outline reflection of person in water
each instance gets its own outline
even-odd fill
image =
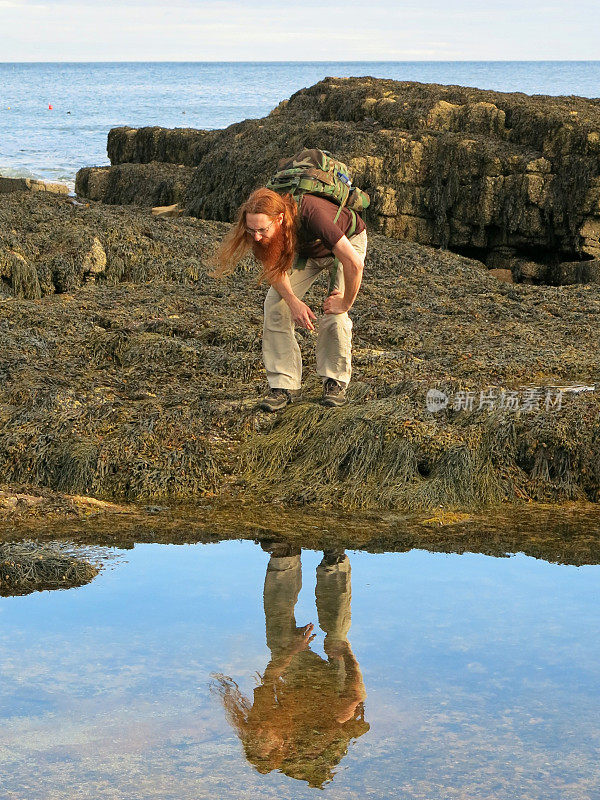
[[[235,681],[218,675],[214,687],[221,696],[229,720],[241,739],[248,759],[262,774],[277,769],[294,778],[305,780],[312,786],[320,787],[333,777],[333,769],[347,752],[349,742],[370,730],[365,721],[363,704],[366,694],[359,666],[351,650],[347,637],[350,626],[350,567],[348,556],[341,552],[327,552],[317,568],[316,601],[319,625],[326,634],[324,644],[327,661],[309,649],[314,636],[312,623],[298,628],[295,620],[294,609],[302,583],[300,551],[279,544],[264,548],[271,552],[265,580],[264,592],[267,644],[271,652],[271,659],[254,694],[253,704],[242,695]]]

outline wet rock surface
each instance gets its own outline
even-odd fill
[[[82,170],[78,175],[77,192],[106,202],[163,205],[181,202],[194,216],[229,221],[250,191],[270,178],[279,159],[304,147],[329,149],[350,166],[356,184],[370,193],[373,201],[365,216],[370,229],[389,236],[450,249],[482,260],[492,268],[510,268],[516,280],[534,283],[561,283],[561,262],[583,262],[600,257],[600,100],[575,97],[549,97],[369,78],[329,78],[298,92],[262,119],[239,122],[221,131],[209,131],[117,128],[111,131],[107,148],[113,167]],[[493,263],[499,254],[504,254],[504,263]]]
[[[600,287],[594,283],[563,286],[535,286],[501,283],[478,262],[443,251],[372,234],[363,285],[354,309],[354,373],[346,409],[320,407],[321,386],[314,372],[314,336],[298,330],[305,366],[303,399],[275,416],[256,410],[265,383],[261,357],[262,304],[266,288],[256,286],[256,270],[249,260],[225,282],[212,279],[208,265],[226,224],[187,217],[155,217],[150,210],[94,204],[77,208],[49,196],[8,195],[0,199],[0,258],[5,296],[0,303],[0,468],[5,484],[35,487],[110,501],[137,500],[156,504],[215,497],[259,498],[280,503],[352,509],[471,509],[502,502],[600,500],[600,398],[598,390]],[[318,312],[325,287],[316,286],[306,300]],[[27,262],[26,280],[9,271]]]

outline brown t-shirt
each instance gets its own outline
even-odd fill
[[[334,219],[339,210],[339,205],[322,197],[308,194],[303,196],[300,206],[301,225],[299,239],[299,256],[305,258],[319,258],[330,256],[335,245],[351,228],[353,220],[353,215],[347,208],[343,208],[336,223]],[[365,224],[357,213],[357,226],[353,236],[365,230]]]

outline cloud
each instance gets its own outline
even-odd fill
[[[479,0],[459,0],[449,5],[446,0],[370,0],[331,0],[305,0],[302,6],[286,5],[283,10],[279,0],[195,0],[106,0],[101,4],[94,0],[0,0],[0,57],[4,61],[55,60],[60,52],[61,60],[80,61],[255,61],[448,60],[593,59],[598,57],[595,19],[599,14],[596,0],[574,0],[567,17],[552,4],[554,0],[534,0],[529,4],[514,0],[482,5]],[[542,24],[545,36],[538,36]]]

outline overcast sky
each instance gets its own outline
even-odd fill
[[[423,60],[600,60],[600,0],[549,1],[533,0],[473,0],[405,2],[401,0],[304,0],[298,5],[279,0],[89,0],[0,0],[0,61],[182,61]]]

